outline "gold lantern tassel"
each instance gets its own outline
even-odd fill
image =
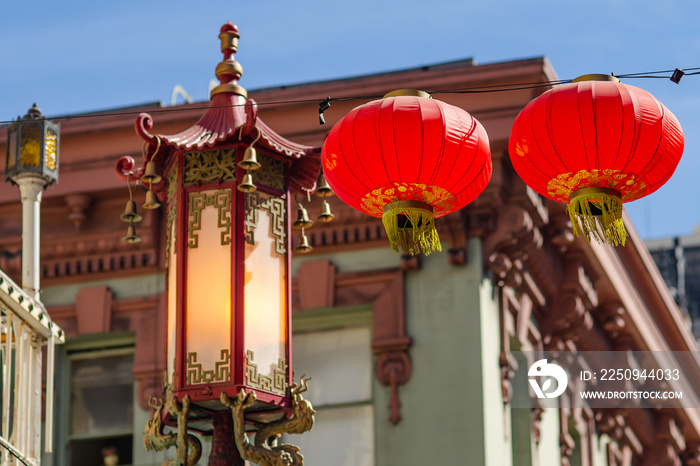
[[[624,246],[628,235],[626,231],[622,217],[622,200],[619,192],[613,189],[593,187],[580,189],[572,193],[570,202],[566,209],[572,223],[574,234],[579,237],[583,234],[589,244],[593,238],[600,243],[608,243],[616,246],[620,245]]]
[[[421,253],[428,255],[434,251],[441,251],[442,249],[438,234],[434,223],[433,208],[428,204],[416,201],[397,201],[385,206],[382,220],[393,251],[399,252],[399,245],[405,254],[415,255]]]

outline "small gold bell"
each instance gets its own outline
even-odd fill
[[[333,220],[334,216],[331,211],[331,208],[329,203],[324,199],[324,200],[321,207],[321,212],[317,219],[321,222],[327,223]]]
[[[136,234],[135,227],[133,223],[131,223],[128,228],[126,236],[121,239],[126,243],[131,244],[136,243],[141,241],[141,238]]]
[[[140,178],[143,183],[147,183],[152,184],[159,183],[163,178],[157,173],[155,164],[152,160],[147,162],[144,173]]]
[[[155,209],[159,207],[160,207],[160,203],[158,202],[156,194],[151,190],[153,189],[149,189],[146,194],[146,200],[142,207],[146,209]]]
[[[251,193],[256,191],[257,189],[253,181],[251,173],[246,173],[244,176],[242,181],[237,187],[238,190],[245,193]]]
[[[300,229],[309,228],[314,224],[310,219],[307,211],[303,205],[299,204],[296,220],[293,222],[292,227],[296,229]]]
[[[294,248],[294,252],[302,253],[306,253],[310,252],[314,249],[313,248],[309,243],[308,237],[305,234],[303,230],[302,229],[302,233],[299,239],[298,245]]]
[[[316,185],[316,189],[314,192],[315,195],[319,197],[328,197],[334,195],[334,193],[328,184],[323,173],[320,173],[317,179]]]
[[[238,161],[238,166],[248,171],[258,170],[261,166],[257,160],[257,153],[254,147],[250,146],[245,150],[243,159],[239,163]]]
[[[125,222],[131,222],[132,224],[135,222],[139,222],[142,220],[142,216],[138,214],[136,203],[133,199],[128,201],[127,202],[125,211],[120,217],[121,220]]]

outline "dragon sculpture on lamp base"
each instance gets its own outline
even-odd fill
[[[254,423],[256,432],[254,444],[250,443],[245,431],[245,410],[254,404],[256,397],[255,392],[247,393],[243,389],[233,398],[229,398],[225,393],[221,393],[221,402],[230,408],[233,416],[235,442],[242,459],[249,460],[261,466],[303,466],[303,457],[299,452],[299,448],[292,445],[275,445],[278,438],[285,433],[300,434],[310,430],[313,425],[315,412],[310,402],[300,395],[307,390],[309,378],[302,376],[298,385],[294,383],[289,388],[289,395],[291,399],[292,416],[269,423]],[[187,433],[187,416],[189,411],[190,399],[186,395],[181,403],[172,394],[172,386],[165,382],[163,398],[159,399],[151,396],[149,404],[156,412],[148,421],[144,435],[144,445],[148,451],[161,451],[176,446],[176,459],[167,461],[161,466],[195,466],[200,457],[202,450],[201,444],[195,436]],[[173,416],[177,418],[178,432],[164,433],[162,419],[164,407]]]
[[[279,437],[285,433],[300,434],[310,430],[313,425],[315,412],[310,402],[300,395],[307,390],[310,377],[306,379],[302,376],[298,385],[294,383],[289,389],[289,393],[292,403],[292,417],[265,424],[255,422],[256,434],[254,444],[250,443],[245,433],[244,422],[244,411],[254,403],[256,399],[255,392],[247,393],[242,389],[235,398],[230,398],[223,392],[221,396],[221,402],[230,408],[234,417],[234,428],[236,443],[242,458],[252,461],[261,466],[303,466],[303,457],[299,452],[299,448],[292,445],[274,445]]]

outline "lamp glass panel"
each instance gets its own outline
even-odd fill
[[[58,158],[58,143],[57,145],[58,136],[56,131],[50,128],[47,128],[45,136],[45,141],[44,164],[47,169],[51,171],[55,171],[57,166]]]
[[[41,159],[41,146],[42,140],[41,127],[36,124],[28,124],[24,123],[21,128],[21,137],[20,160],[21,165],[28,168],[34,168],[39,166]]]
[[[172,383],[174,370],[176,345],[176,328],[177,306],[177,274],[176,251],[175,242],[176,222],[172,221],[170,227],[170,241],[167,259],[167,310],[166,359],[167,381]],[[175,204],[170,208],[175,209]]]
[[[6,171],[10,171],[16,165],[17,149],[17,131],[16,126],[14,127],[11,126],[8,130],[8,147],[7,160]]]
[[[245,350],[253,353],[253,363],[257,366],[259,374],[271,377],[275,370],[279,368],[279,361],[284,360],[286,365],[287,322],[286,271],[286,203],[284,199],[258,193],[259,199],[255,217],[257,222],[253,231],[253,244],[245,242],[245,274],[244,278],[245,288]]]
[[[231,220],[232,216],[231,189],[219,189],[194,192],[189,193],[188,214],[187,254],[186,263],[186,314],[185,319],[186,343],[185,362],[186,385],[228,381],[231,350],[231,324],[232,304],[231,300],[232,270],[231,253],[232,241]]]

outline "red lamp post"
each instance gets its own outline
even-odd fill
[[[303,389],[293,384],[291,352],[290,222],[289,217],[291,191],[313,191],[320,168],[320,149],[298,145],[282,138],[257,118],[257,106],[237,82],[243,70],[234,58],[239,37],[237,27],[229,22],[221,28],[220,40],[224,59],[215,69],[221,84],[212,90],[210,107],[193,127],[174,135],[152,135],[152,117],[141,113],[136,122],[136,131],[145,141],[144,166],[136,169],[132,159],[122,157],[116,167],[120,176],[137,178],[148,188],[146,208],[164,206],[166,221],[166,393],[162,401],[151,404],[158,409],[147,430],[145,442],[148,448],[160,449],[177,444],[181,464],[195,464],[198,447],[194,437],[186,435],[187,429],[214,434],[210,464],[243,464],[241,458],[269,465],[281,455],[299,455],[293,447],[270,448],[267,439],[283,432],[300,433],[311,428],[313,420],[311,405],[299,396]],[[178,436],[162,433],[162,422],[178,423]],[[249,444],[244,432],[246,425],[258,432],[255,445]]]

